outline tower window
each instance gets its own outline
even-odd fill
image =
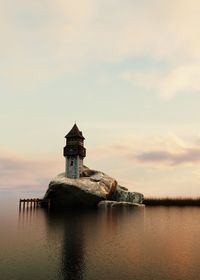
[[[73,166],[73,161],[71,161],[70,164],[70,166]]]

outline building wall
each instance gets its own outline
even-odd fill
[[[77,166],[78,168],[77,164],[78,164],[77,160],[77,156],[72,156],[70,157],[66,157],[66,177],[71,178],[77,178],[78,176],[78,170]]]
[[[83,171],[83,159],[79,157],[79,178],[82,173]]]
[[[69,156],[71,157],[66,157],[65,172],[65,176],[69,178],[79,178],[81,173],[82,173],[83,169],[83,160],[78,156]]]

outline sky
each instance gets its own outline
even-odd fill
[[[116,0],[34,0],[0,0],[0,34],[1,38],[0,51],[0,124],[1,131],[0,146],[0,191],[5,192],[27,192],[44,193],[50,180],[56,175],[64,171],[63,148],[65,144],[64,136],[72,127],[75,121],[86,139],[85,144],[87,155],[83,164],[93,169],[101,170],[117,179],[118,183],[134,191],[140,192],[147,196],[200,196],[200,115],[199,111],[200,97],[200,3],[196,0],[126,0],[122,1]]]

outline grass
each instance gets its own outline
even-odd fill
[[[200,206],[200,197],[176,197],[172,198],[168,197],[161,198],[151,197],[147,198],[145,198],[143,203],[147,206]]]

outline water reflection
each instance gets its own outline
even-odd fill
[[[36,213],[37,209],[35,208],[28,208],[22,207],[24,208],[19,208],[18,222],[20,226],[25,226],[29,223],[31,222],[34,217],[34,216]]]
[[[84,263],[85,248],[84,247],[83,213],[78,212],[71,214],[69,213],[64,215],[60,213],[58,214],[54,213],[50,213],[48,222],[49,230],[53,230],[57,227],[61,225],[63,228],[63,234],[61,259],[60,262],[62,279],[67,280],[79,280],[83,279]]]
[[[97,253],[104,249],[108,248],[107,243],[111,246],[115,244],[116,237],[122,231],[123,227],[126,228],[127,218],[134,220],[138,227],[143,226],[144,214],[144,210],[135,210],[127,209],[126,211],[105,209],[106,210],[79,211],[68,213],[59,213],[49,212],[47,222],[48,228],[48,237],[53,243],[55,237],[54,233],[60,229],[62,232],[62,240],[60,260],[59,279],[68,280],[96,279],[96,272],[100,275],[104,273],[103,270],[107,261],[106,258],[106,253],[103,255]],[[98,272],[98,267],[102,270]]]
[[[49,236],[59,228],[61,228],[63,233],[62,236],[62,245],[61,247],[59,277],[64,280],[79,280],[83,279],[84,268],[85,264],[85,249],[84,222],[85,218],[88,213],[84,212],[77,211],[72,213],[60,213],[50,212],[48,216],[48,226]]]
[[[62,268],[64,277],[64,279],[68,279],[81,280],[83,275],[84,265],[84,242],[82,232],[82,227],[81,222],[76,219],[74,220],[76,221],[70,221],[69,220],[68,225],[65,229],[64,239],[63,246]]]
[[[7,261],[12,268],[13,262],[18,269],[13,276],[6,266],[1,269],[2,263],[0,259],[0,270],[4,272],[2,279],[30,279],[87,280],[101,279],[118,280],[150,280],[186,280],[197,279],[200,272],[199,266],[200,252],[200,241],[199,237],[200,227],[199,219],[200,213],[200,208],[153,207],[140,209],[103,209],[91,212],[70,212],[63,214],[43,211],[43,209],[34,209],[27,211],[21,211],[19,218],[19,232],[16,236],[16,243],[8,248],[2,243],[1,250],[5,247],[7,251]]]

